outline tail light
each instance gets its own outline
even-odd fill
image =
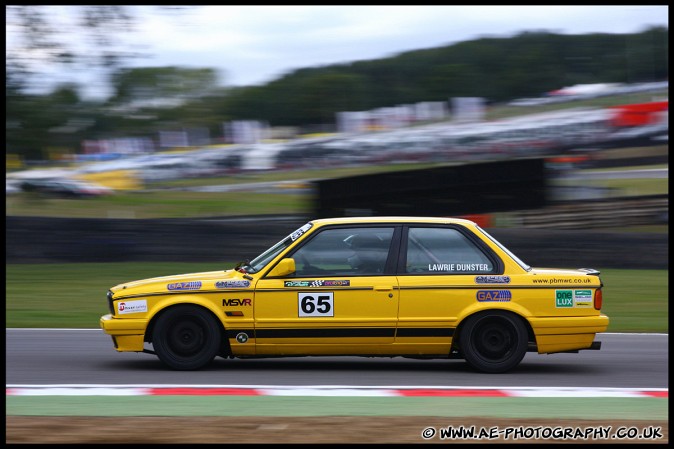
[[[601,310],[603,301],[603,294],[601,288],[597,288],[594,295],[594,308],[597,310]]]

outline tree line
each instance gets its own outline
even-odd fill
[[[653,27],[638,33],[566,35],[547,32],[525,32],[509,38],[482,38],[441,47],[406,52],[391,57],[300,69],[263,85],[240,87],[218,87],[216,70],[211,68],[195,69],[180,67],[146,68],[116,68],[110,79],[114,94],[110,98],[100,101],[83,100],[78,92],[80,86],[70,84],[62,85],[45,95],[28,94],[22,81],[22,71],[8,61],[6,68],[6,152],[30,160],[48,159],[53,152],[79,153],[83,140],[131,137],[149,137],[155,139],[159,131],[196,127],[207,128],[211,136],[222,136],[223,123],[234,120],[260,120],[275,126],[309,127],[334,123],[337,112],[371,110],[376,108],[430,101],[446,101],[453,97],[484,97],[489,105],[524,97],[540,96],[550,91],[577,84],[650,82],[668,80],[668,28]]]

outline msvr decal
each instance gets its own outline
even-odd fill
[[[223,299],[222,302],[222,306],[251,306],[252,304],[251,299],[247,298],[241,299],[236,298],[233,298],[229,299]]]

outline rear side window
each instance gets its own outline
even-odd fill
[[[493,261],[483,251],[477,244],[455,228],[433,228],[411,227],[408,233],[405,273],[414,274],[460,274],[493,273],[495,269]]]

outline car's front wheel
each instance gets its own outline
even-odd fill
[[[202,368],[211,362],[219,351],[222,341],[222,333],[218,322],[209,311],[194,306],[180,305],[166,310],[159,317],[152,334],[152,341],[154,350],[159,359],[170,368],[177,370],[194,370]]]
[[[502,373],[510,370],[519,364],[527,351],[528,345],[527,331],[521,318],[511,313],[495,310],[474,315],[468,318],[460,331],[459,340],[460,349],[467,363],[476,370],[487,373]]]

